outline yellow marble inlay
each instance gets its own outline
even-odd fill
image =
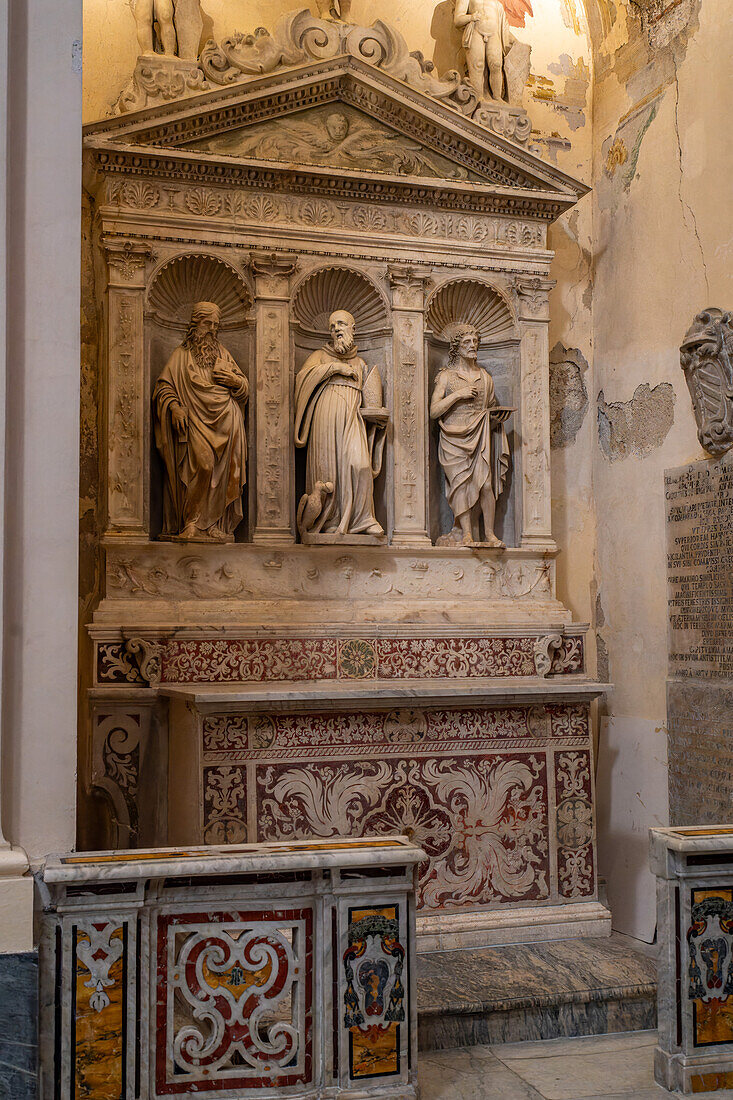
[[[124,1003],[123,977],[124,961],[121,956],[110,968],[108,976],[112,983],[104,986],[105,999],[109,1002],[100,1010],[92,1000],[97,989],[89,986],[90,970],[77,956],[76,965],[76,1007],[75,1020],[76,1042],[72,1054],[75,1064],[75,1100],[119,1100],[122,1094],[123,1058],[122,1039]],[[77,943],[89,942],[89,936],[80,931]],[[122,927],[112,933],[112,939],[121,939],[123,935]]]
[[[698,837],[733,836],[733,827],[721,828],[689,827],[674,830],[674,835],[682,837]]]

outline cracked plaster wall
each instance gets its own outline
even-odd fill
[[[653,880],[646,870],[646,829],[667,816],[666,721],[667,625],[663,470],[703,458],[679,361],[679,344],[692,318],[705,305],[733,305],[733,227],[730,216],[730,183],[733,173],[733,153],[720,128],[733,96],[733,23],[728,0],[613,0],[588,0],[594,7],[591,24],[595,32],[593,247],[593,361],[595,392],[602,391],[593,472],[598,540],[598,578],[605,614],[602,635],[615,688],[607,700],[602,730],[599,778],[601,872],[607,874],[615,927],[650,939],[654,928]]]

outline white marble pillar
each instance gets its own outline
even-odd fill
[[[430,271],[418,268],[391,267],[389,276],[392,289],[394,418],[394,524],[393,545],[410,547],[431,546],[427,528],[428,460],[427,425],[427,367],[425,355],[424,316],[426,290],[430,280]]]
[[[5,446],[0,448],[1,577],[4,581],[2,652],[2,839],[0,843],[0,952],[17,952],[31,949],[33,884],[22,872],[50,851],[64,850],[75,843],[79,433],[79,267],[81,160],[81,0],[26,0],[21,4],[0,0],[3,70],[0,133],[13,153],[7,167],[9,222],[0,233],[5,258],[0,306],[5,337],[0,368],[0,430]],[[4,193],[0,197],[0,218],[5,208]]]
[[[107,318],[108,358],[106,406],[107,424],[107,446],[103,450],[107,457],[107,536],[148,536],[149,421],[145,382],[144,323],[145,265],[151,251],[148,246],[132,240],[116,240],[104,243],[108,265],[108,303]]]
[[[552,536],[551,511],[549,367],[549,292],[554,283],[549,280],[537,278],[517,278],[514,289],[521,342],[521,436],[522,514],[521,546],[549,550],[555,546]]]
[[[256,430],[256,470],[254,543],[291,544],[295,542],[294,477],[292,435],[293,364],[290,331],[290,281],[297,267],[297,258],[274,254],[254,254],[250,264],[255,283],[256,359],[254,383]]]

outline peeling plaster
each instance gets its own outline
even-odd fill
[[[589,399],[583,376],[588,369],[588,363],[578,348],[568,349],[558,341],[550,355],[550,391],[551,447],[557,449],[574,443],[588,411]]]
[[[608,648],[602,635],[596,631],[597,669],[597,674],[600,681],[604,683],[610,683],[610,664]]]
[[[598,394],[597,405],[599,444],[604,455],[611,461],[627,458],[631,455],[645,457],[662,444],[674,423],[674,406],[676,398],[672,384],[664,382],[652,388],[647,382],[639,385],[630,401],[606,403],[602,389]]]

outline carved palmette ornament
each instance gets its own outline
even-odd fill
[[[692,400],[698,428],[698,438],[703,448],[714,457],[723,456],[733,445],[733,315],[712,306],[696,316],[681,345],[680,359]]]

